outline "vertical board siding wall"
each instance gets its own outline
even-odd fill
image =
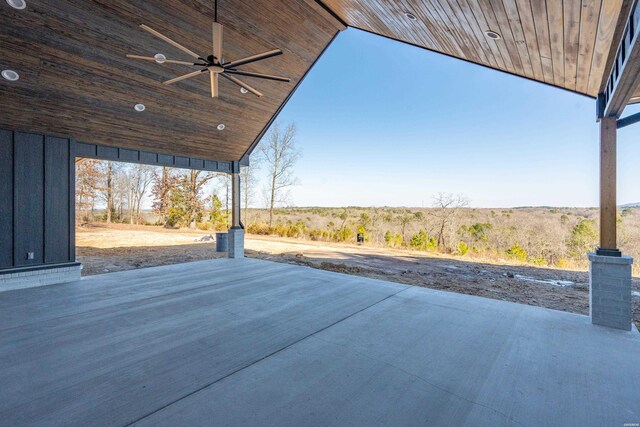
[[[70,140],[36,134],[4,130],[0,130],[0,270],[75,262],[74,223],[74,164],[70,155]],[[29,252],[33,252],[33,260],[28,257]]]

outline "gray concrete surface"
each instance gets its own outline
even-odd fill
[[[632,303],[631,299],[632,277],[632,266],[633,260],[630,256],[614,257],[597,255],[591,252],[588,256],[590,261],[590,316],[594,324],[625,330],[632,330]]]
[[[588,317],[527,306],[251,259],[222,259],[96,276],[73,283],[0,293],[0,425],[275,425],[588,425],[598,426],[640,422],[640,334],[591,325]]]

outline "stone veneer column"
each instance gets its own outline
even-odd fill
[[[235,228],[231,227],[228,232],[228,258],[244,258],[244,229],[240,228]]]
[[[632,323],[631,284],[632,277],[631,268],[633,261],[632,257],[626,256],[617,257],[611,256],[602,256],[592,253],[588,255],[590,262],[590,316],[593,324],[631,331]]]

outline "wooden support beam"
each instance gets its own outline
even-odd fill
[[[609,75],[607,75],[603,93],[598,96],[598,117],[620,117],[624,109],[631,101],[640,79],[640,3],[636,0],[630,11],[622,37],[619,43]]]
[[[616,137],[617,129],[616,118],[612,117],[605,117],[600,120],[600,246],[597,252],[599,255],[620,256],[617,246],[616,226],[617,216],[616,187]]]

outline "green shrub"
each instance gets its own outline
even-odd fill
[[[479,242],[483,242],[487,240],[487,232],[492,229],[492,225],[488,223],[477,223],[468,227],[466,230],[472,238]]]
[[[457,250],[458,254],[463,256],[467,254],[469,250],[469,246],[465,243],[466,242],[460,241],[457,247]]]
[[[210,230],[212,225],[210,222],[206,221],[207,222],[197,222],[196,225],[197,229],[200,230],[205,231]]]
[[[309,238],[314,241],[322,240],[322,239],[326,238],[327,234],[328,234],[327,231],[320,229],[309,229],[308,232]]]
[[[269,224],[263,223],[249,223],[246,228],[246,232],[250,234],[261,235],[267,235],[271,234],[271,231],[268,225]]]
[[[578,223],[574,226],[568,239],[567,244],[571,256],[578,258],[580,257],[584,257],[585,254],[593,249],[597,243],[597,234],[594,222],[593,220],[584,219],[580,219]]]
[[[409,247],[419,250],[426,250],[426,246],[428,239],[427,233],[423,230],[422,229],[417,233],[413,234],[409,243]]]
[[[339,242],[344,242],[348,240],[353,236],[353,232],[349,227],[345,226],[344,226],[336,232],[333,239]]]
[[[358,234],[362,234],[364,237],[364,241],[367,242],[371,239],[370,238],[366,228],[362,225],[358,225],[357,228],[356,233]]]
[[[289,230],[289,226],[282,224],[276,224],[272,229],[272,234],[274,234],[280,237],[287,237],[288,235]]]
[[[506,252],[508,256],[516,260],[523,262],[525,262],[527,258],[527,252],[520,246],[518,242],[516,242],[513,246],[509,248]]]
[[[388,246],[392,246],[393,242],[393,234],[391,231],[387,230],[384,235],[384,239],[387,245]]]
[[[425,246],[425,250],[429,252],[436,252],[437,250],[437,242],[435,238],[434,237],[430,237]]]
[[[545,258],[541,256],[537,257],[533,257],[529,259],[530,262],[537,266],[545,266],[547,263]]]

